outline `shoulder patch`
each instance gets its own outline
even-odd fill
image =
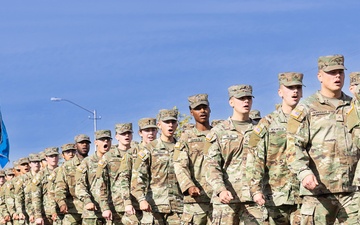
[[[261,124],[256,125],[253,129],[253,131],[257,136],[262,137],[264,136],[267,130],[265,126],[264,125],[260,123]]]
[[[106,164],[106,159],[104,159],[104,157],[100,159],[98,163],[98,166],[102,168],[104,168],[107,163]]]
[[[297,108],[293,109],[290,115],[290,117],[300,122],[304,119],[305,115],[305,113],[303,107],[295,107]]]
[[[86,170],[86,165],[83,163],[82,163],[77,167],[77,171],[81,173],[84,173]]]
[[[211,132],[207,134],[206,137],[206,141],[211,143],[215,141],[216,140],[216,136],[214,132]]]
[[[144,161],[149,157],[147,151],[145,150],[141,150],[140,152],[139,150],[138,157],[143,161]]]

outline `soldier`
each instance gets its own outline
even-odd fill
[[[156,139],[157,135],[157,131],[156,120],[155,118],[143,118],[138,121],[139,131],[139,136],[141,137],[141,141],[140,146],[139,145],[140,150],[147,144]]]
[[[109,151],[111,147],[111,130],[98,130],[95,134],[96,138],[95,143],[97,151],[92,155],[84,159],[81,163],[77,168],[76,175],[76,180],[75,195],[83,202],[84,206],[82,214],[82,225],[94,225],[105,224],[105,220],[102,216],[102,210],[99,204],[100,198],[100,188],[96,173],[99,161],[105,153]]]
[[[32,181],[32,204],[33,202],[35,220],[36,224],[45,225],[52,225],[55,220],[57,219],[56,204],[54,199],[51,195],[51,186],[53,182],[51,175],[58,166],[59,156],[59,149],[56,147],[49,147],[44,150],[46,164],[47,166],[40,171],[40,172],[36,174]]]
[[[62,220],[63,225],[74,225],[81,224],[82,222],[81,216],[83,208],[83,204],[75,194],[75,183],[76,185],[75,176],[77,167],[79,166],[83,159],[87,157],[90,149],[90,144],[91,142],[89,136],[84,134],[80,134],[74,137],[75,142],[76,154],[71,160],[65,162],[57,173],[55,181],[55,200],[58,205],[60,209],[60,213],[65,215]]]
[[[282,99],[282,103],[276,106],[276,110],[262,119],[255,127],[249,141],[251,157],[248,158],[247,163],[248,172],[247,176],[251,183],[251,193],[254,201],[260,206],[265,205],[269,213],[269,223],[272,225],[281,225],[300,224],[300,213],[297,206],[302,202],[299,196],[299,182],[294,174],[290,172],[286,165],[286,134],[287,122],[289,115],[301,99],[302,95],[302,85],[303,73],[287,72],[278,74],[279,85],[278,94]]]
[[[179,142],[176,143],[174,157],[174,166],[177,179],[181,190],[184,196],[184,208],[182,218],[182,224],[197,224],[202,225],[211,223],[212,206],[210,202],[211,192],[211,188],[205,178],[205,167],[203,149],[206,141],[205,138],[211,128],[209,120],[211,110],[210,107],[207,94],[199,94],[188,97],[190,114],[194,117],[196,123],[194,127],[185,131],[181,136]]]
[[[6,184],[5,186],[6,179],[6,175],[4,170],[0,170],[0,224],[4,224],[10,221],[10,215],[7,209],[5,201],[5,192]]]
[[[65,161],[69,161],[71,159],[76,155],[76,148],[75,144],[71,143],[66,144],[62,145],[62,155]]]
[[[30,167],[30,171],[20,176],[15,185],[15,189],[14,193],[15,197],[15,202],[17,214],[19,215],[19,220],[25,220],[25,224],[35,224],[35,216],[34,209],[31,195],[32,191],[31,184],[30,186],[32,180],[35,176],[40,170],[41,166],[39,165],[41,160],[38,154],[30,154],[28,158]],[[23,167],[24,165],[20,163],[20,167]]]
[[[259,110],[251,110],[249,116],[252,120],[257,122],[258,123],[261,119],[262,118]]]
[[[5,171],[5,177],[6,181],[8,181],[12,180],[15,176],[14,170],[16,169],[12,168],[7,168]]]
[[[359,150],[352,142],[351,135],[347,126],[347,115],[351,108],[351,98],[341,91],[344,84],[344,57],[341,55],[331,55],[329,56],[321,56],[318,60],[318,73],[317,77],[321,84],[321,89],[298,104],[295,109],[291,112],[288,122],[287,161],[290,170],[296,174],[302,185],[300,187],[300,193],[303,197],[301,212],[301,224],[358,224],[357,218],[358,208],[358,192],[356,192],[356,187],[351,184],[354,177],[354,170],[359,158]]]
[[[233,109],[233,113],[231,117],[214,127],[206,137],[207,143],[205,147],[205,153],[207,161],[207,165],[206,179],[213,189],[213,224],[239,224],[240,222],[244,224],[261,224],[267,219],[266,208],[257,206],[252,200],[250,194],[248,181],[246,178],[246,161],[249,147],[248,142],[255,122],[250,119],[249,116],[252,104],[252,87],[249,85],[235,85],[228,88],[229,96],[229,104]]]
[[[131,185],[133,196],[136,198],[140,205],[140,210],[147,212],[152,212],[154,221],[149,224],[180,224],[180,220],[183,209],[183,195],[179,189],[174,170],[173,163],[173,158],[174,148],[176,141],[174,136],[178,123],[177,119],[178,113],[177,109],[168,110],[164,109],[159,111],[158,118],[158,126],[161,131],[161,136],[148,144],[138,154],[133,170]]]
[[[106,153],[99,162],[97,174],[101,188],[101,198],[100,205],[103,210],[103,217],[107,220],[112,220],[114,224],[138,224],[138,220],[135,215],[135,211],[130,198],[130,185],[133,149],[131,149],[131,144],[133,135],[132,124],[130,123],[125,123],[121,124],[116,124],[115,127],[116,134],[115,136],[118,141],[118,144],[112,147],[109,152]],[[127,157],[130,165],[124,164],[123,161],[126,161]]]

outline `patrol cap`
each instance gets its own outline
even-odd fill
[[[252,86],[250,85],[233,85],[228,88],[229,98],[233,97],[237,98],[246,97],[244,96],[248,96],[255,97],[252,94]]]
[[[200,105],[205,105],[209,106],[208,95],[206,94],[197,94],[195,95],[189,96],[188,99],[189,104],[191,109],[193,109]]]
[[[45,156],[58,155],[59,153],[59,148],[57,147],[48,147],[47,149],[46,147],[44,151],[45,155]]]
[[[33,154],[35,153],[29,154],[29,158],[28,156],[29,162],[40,162],[41,160],[38,154],[35,154]]]
[[[133,133],[132,124],[133,123],[119,123],[115,125],[115,130],[117,134],[121,134],[126,132],[130,132]]]
[[[344,66],[344,57],[343,55],[335,54],[337,55],[320,56],[318,59],[318,68],[319,70],[323,70],[324,72],[328,72],[333,70],[342,69],[346,70],[346,68]]]
[[[158,114],[157,119],[159,121],[176,120],[177,120],[178,114],[178,110],[176,109],[161,109]]]
[[[67,143],[69,144],[65,144],[61,146],[62,153],[63,152],[71,150],[77,150],[76,145],[73,143]]]
[[[5,175],[8,175],[6,176],[11,175],[15,175],[15,172],[14,174],[13,168],[9,168],[5,169]]]
[[[249,117],[254,120],[259,119],[261,119],[261,115],[259,110],[251,110],[250,113]]]
[[[278,74],[279,85],[290,86],[298,85],[302,85],[304,86],[302,82],[303,78],[303,74],[302,73],[294,72],[283,72]]]
[[[29,164],[29,159],[26,157],[22,157],[24,158],[20,158],[18,161],[18,165],[27,164]]]
[[[4,170],[0,170],[0,177],[5,177],[5,171]]]
[[[350,85],[356,85],[360,84],[360,72],[354,72],[350,73],[349,78],[350,76]]]
[[[43,151],[39,152],[38,154],[41,160],[45,160],[45,152]]]
[[[78,134],[80,135],[76,135],[74,139],[75,143],[77,143],[81,142],[86,141],[90,143],[91,143],[90,138],[90,137],[84,134]]]
[[[157,129],[156,123],[156,119],[154,118],[143,118],[138,121],[139,130],[141,130],[149,128],[155,128]]]
[[[103,138],[112,138],[111,135],[111,131],[109,130],[99,130],[95,132],[95,136],[97,140]]]

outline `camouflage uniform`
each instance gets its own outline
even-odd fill
[[[101,198],[100,205],[103,210],[112,210],[113,220],[113,224],[138,224],[138,220],[134,214],[134,216],[130,216],[125,213],[125,206],[133,204],[130,197],[130,188],[133,148],[126,150],[120,150],[116,144],[103,156],[99,163],[97,174],[101,188]],[[132,123],[126,123],[124,124],[116,124],[115,128],[117,134],[128,132],[132,132]]]
[[[358,207],[357,203],[358,199],[358,193],[356,192],[356,186],[352,186],[356,164],[359,158],[359,149],[352,142],[351,135],[347,126],[347,115],[351,108],[351,98],[344,93],[338,101],[338,105],[334,106],[330,101],[318,92],[317,92],[298,104],[291,114],[288,121],[287,163],[291,171],[295,173],[300,181],[309,175],[314,175],[319,183],[311,192],[302,185],[300,186],[300,195],[304,196],[301,209],[302,219],[302,224],[333,224],[337,222],[344,224],[358,224],[357,219]],[[344,69],[343,62],[343,56],[336,56],[319,57],[319,70],[328,71],[339,69]]]
[[[2,221],[5,217],[6,216],[10,216],[10,215],[7,209],[5,201],[5,194],[6,182],[0,186],[0,221]],[[0,170],[0,177],[3,177],[5,180],[5,172],[4,170]]]
[[[64,225],[74,225],[82,223],[81,218],[82,211],[84,206],[82,201],[75,195],[75,187],[76,183],[75,176],[77,168],[80,165],[81,161],[76,154],[75,157],[68,161],[63,164],[56,175],[55,184],[55,201],[59,207],[66,204],[68,211],[64,216],[62,221]]]
[[[16,185],[18,178],[19,180],[19,176],[17,177],[15,177],[9,181],[5,183],[5,191],[4,195],[5,201],[7,208],[8,211],[11,216],[11,218],[16,214],[15,197],[14,193],[15,189],[15,183]],[[19,225],[19,221],[17,220],[12,220],[12,224],[17,225]],[[14,164],[14,168],[16,168],[15,163]]]
[[[180,224],[180,219],[183,208],[183,196],[178,186],[174,170],[173,161],[173,156],[174,150],[170,143],[165,144],[160,137],[145,146],[145,148],[138,153],[138,157],[132,170],[131,192],[138,202],[145,200],[151,205],[153,216],[153,221],[149,221],[149,224]],[[166,119],[177,120],[177,110],[161,110],[159,114],[159,119],[165,121]]]
[[[211,186],[213,190],[213,219],[212,224],[257,224],[262,224],[267,218],[267,210],[263,207],[259,207],[251,200],[249,183],[246,177],[246,161],[248,156],[249,142],[249,138],[252,132],[255,122],[250,119],[242,122],[241,128],[230,118],[224,121],[213,128],[206,138],[208,143],[205,147],[205,155],[207,162],[206,180]],[[239,98],[246,96],[252,96],[252,88],[248,85],[235,85],[228,88],[230,98],[234,97]],[[230,191],[233,197],[229,204],[222,204],[219,196],[222,191]]]

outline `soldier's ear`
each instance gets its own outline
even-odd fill
[[[321,84],[322,82],[322,75],[321,70],[319,70],[317,75],[318,79],[320,82]]]
[[[233,109],[234,105],[234,101],[232,96],[229,100],[229,104]]]
[[[279,86],[278,93],[279,97],[282,98],[283,98],[283,94],[281,88]]]

